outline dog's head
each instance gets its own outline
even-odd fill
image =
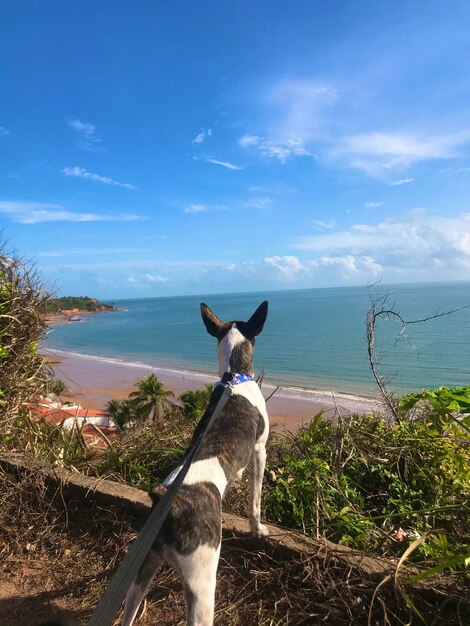
[[[256,336],[261,333],[268,313],[268,301],[263,301],[248,321],[236,321],[223,322],[218,317],[206,304],[201,303],[201,314],[208,333],[218,339],[219,371],[220,375],[229,370],[239,373],[253,373],[252,354]]]

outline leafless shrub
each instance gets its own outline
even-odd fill
[[[367,313],[366,320],[366,333],[369,365],[385,405],[394,419],[399,418],[398,407],[399,398],[387,387],[389,382],[382,374],[380,370],[380,359],[376,349],[376,324],[379,319],[388,320],[392,319],[399,322],[400,326],[400,330],[396,338],[397,341],[402,338],[406,338],[406,332],[407,326],[422,323],[455,313],[455,312],[469,308],[470,304],[458,307],[442,312],[437,312],[429,316],[413,320],[406,320],[404,316],[395,308],[395,303],[390,301],[391,291],[381,295],[373,294],[373,289],[374,285],[369,286],[369,293],[370,307]]]

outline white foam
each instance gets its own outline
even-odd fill
[[[311,389],[305,387],[287,386],[282,386],[264,382],[262,388],[263,396],[268,397],[278,386],[275,397],[296,400],[323,402],[330,404],[341,403],[357,403],[361,405],[373,406],[379,402],[372,396],[350,394],[327,390]],[[219,382],[219,378],[207,372],[154,366],[143,362],[129,361],[115,357],[106,357],[81,353],[74,351],[65,351],[57,349],[43,348],[41,352],[46,353],[75,357],[132,368],[138,368],[162,374],[167,374],[200,381],[202,384]]]

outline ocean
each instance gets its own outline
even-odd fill
[[[199,304],[205,301],[222,320],[241,319],[246,321],[263,299],[269,300],[269,312],[263,333],[256,339],[255,364],[257,372],[264,369],[266,381],[283,386],[327,390],[363,395],[376,395],[377,391],[368,364],[366,334],[366,317],[370,304],[368,289],[364,287],[346,287],[192,296],[116,300],[117,312],[84,316],[85,321],[53,326],[44,342],[46,348],[184,371],[217,373],[216,340],[207,334],[200,315]],[[407,325],[406,332],[398,338],[401,328],[396,320],[382,320],[377,323],[376,335],[382,373],[389,381],[389,389],[401,393],[443,385],[450,386],[470,384],[470,308],[420,324]],[[393,306],[407,321],[422,318],[470,304],[470,283],[406,284],[392,286],[376,285],[372,290],[376,297],[389,293],[388,307]]]

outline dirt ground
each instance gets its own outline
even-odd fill
[[[142,524],[142,519],[126,516],[119,507],[85,503],[78,498],[67,496],[59,489],[51,486],[36,469],[20,477],[0,468],[0,626],[37,626],[60,617],[62,626],[73,626],[86,623],[126,550]],[[410,609],[400,587],[392,577],[368,577],[364,571],[346,563],[326,549],[300,555],[296,558],[279,552],[260,549],[245,536],[224,537],[218,575],[215,626],[289,626],[321,625],[396,626],[422,623]],[[463,582],[459,577],[437,590],[431,587],[419,592],[406,588],[406,594],[421,611],[428,626],[466,626],[469,622],[469,602],[465,603]],[[136,622],[136,626],[184,626],[185,607],[179,579],[170,567],[163,567],[151,588],[143,615]]]

